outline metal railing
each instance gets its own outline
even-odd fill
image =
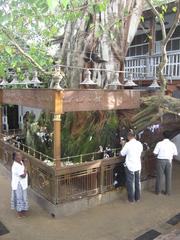
[[[68,166],[73,165],[78,163],[82,163],[91,161],[103,159],[107,159],[110,157],[112,157],[119,156],[119,154],[120,148],[113,148],[115,149],[110,149],[110,156],[108,154],[106,150],[105,150],[101,152],[94,152],[83,154],[72,156],[65,157],[61,158],[61,166]],[[55,159],[34,149],[23,143],[13,138],[18,136],[20,135],[16,135],[15,136],[15,131],[9,132],[8,130],[8,134],[1,134],[0,136],[2,140],[6,143],[7,142],[12,145],[16,147],[17,149],[21,150],[38,159],[42,161],[48,165],[53,166],[55,165]],[[17,131],[16,131],[17,134],[19,132]],[[11,132],[12,134],[12,135],[10,134]]]
[[[155,78],[157,74],[159,64],[161,59],[161,55],[159,54],[155,54],[157,55],[149,56],[145,56],[137,57],[139,56],[133,57],[127,57],[125,61],[125,79],[128,79],[129,73],[132,73],[134,81],[135,80],[145,79],[149,79],[151,80]],[[168,52],[168,62],[164,70],[164,74],[169,81],[175,80],[180,78],[180,51],[175,51],[177,52]]]
[[[19,135],[14,135],[14,131],[11,133],[13,133],[11,136],[9,131],[8,130],[8,135],[6,134],[0,134],[0,137],[3,142],[4,140],[4,143],[8,143],[8,144],[12,145],[19,150],[21,150],[26,153],[27,153],[32,156],[42,161],[47,161],[45,160],[49,161],[48,160],[52,162],[55,162],[53,158],[38,151],[15,139],[13,138],[18,136]]]
[[[3,134],[6,135],[16,135],[14,136],[18,135],[21,135],[22,133],[22,129],[10,129],[7,131],[8,130],[3,130]]]
[[[0,163],[4,165],[7,169],[11,170],[13,160],[12,158],[13,152],[17,150],[21,151],[27,167],[31,181],[31,188],[43,197],[54,204],[60,204],[66,202],[94,196],[115,189],[114,185],[115,173],[119,171],[119,180],[122,187],[124,184],[124,174],[123,159],[116,155],[116,151],[114,152],[114,156],[106,159],[94,160],[90,157],[95,157],[95,153],[84,155],[85,159],[83,161],[87,160],[87,155],[90,161],[83,162],[80,164],[75,164],[71,166],[66,166],[62,167],[58,170],[47,165],[44,161],[40,160],[38,152],[22,144],[20,148],[17,141],[11,140],[3,141],[4,134],[0,139]],[[154,172],[154,160],[150,151],[142,158],[142,180],[152,176]],[[41,153],[42,156],[51,158]]]
[[[72,156],[65,157],[61,158],[62,166],[66,166],[75,164],[76,163],[82,163],[96,160],[105,159],[109,159],[107,158],[112,157],[119,156],[120,148],[115,148],[110,150],[110,154],[108,154],[106,150],[105,150],[101,152],[94,152],[83,154]]]
[[[115,169],[123,168],[122,161],[119,157],[114,157],[107,160],[93,161],[76,166],[69,166],[61,169],[57,177],[57,203],[59,203],[81,199],[85,197],[94,196],[100,193],[103,193],[114,189],[114,173]],[[124,176],[123,170],[120,177],[123,184]]]

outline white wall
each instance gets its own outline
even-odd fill
[[[19,126],[22,130],[23,126],[23,118],[24,114],[28,111],[31,113],[32,111],[35,115],[35,119],[38,120],[39,117],[42,110],[37,108],[32,108],[23,106],[19,106],[18,108],[19,122]]]
[[[22,113],[23,117],[24,115],[28,110],[31,114],[32,111],[35,115],[36,117],[36,121],[39,117],[41,112],[41,109],[36,108],[32,108],[23,106],[22,109]]]
[[[178,156],[177,156],[174,158],[180,161],[180,134],[179,134],[175,136],[172,140],[176,145],[178,152]]]

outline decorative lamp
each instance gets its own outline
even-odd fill
[[[0,82],[0,86],[4,87],[5,86],[9,85],[9,83],[4,79]]]
[[[108,86],[111,87],[117,88],[119,86],[123,86],[119,80],[119,73],[115,73],[114,79],[110,84],[109,82]]]
[[[34,84],[34,86],[38,86],[36,85],[41,84],[43,83],[39,80],[37,75],[38,75],[37,71],[34,71],[34,75],[31,81],[30,80],[30,84]]]
[[[63,89],[60,85],[60,83],[64,76],[64,74],[61,70],[60,64],[59,66],[58,63],[55,67],[54,73],[52,79],[52,83],[51,81],[50,88],[51,88],[59,90],[63,90]]]
[[[16,74],[14,74],[13,80],[8,84],[13,85],[18,85],[22,83],[18,81],[17,78]]]
[[[29,84],[33,84],[32,83],[29,78],[29,74],[26,70],[25,74],[25,78],[22,83],[22,84],[26,85],[27,88]]]
[[[160,85],[158,83],[156,77],[151,84],[152,85],[147,86],[149,87],[147,88],[156,89],[160,88]]]
[[[129,77],[125,83],[124,82],[124,87],[133,87],[137,86],[137,84],[133,82],[133,74],[131,73],[129,73]]]
[[[84,73],[85,79],[83,80],[84,81],[79,84],[82,85],[86,85],[93,86],[98,85],[96,83],[91,80],[91,73],[89,69],[87,69]]]

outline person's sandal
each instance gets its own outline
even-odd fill
[[[22,210],[24,211],[21,211],[23,217],[27,217],[28,215],[28,211],[26,210]]]
[[[23,216],[22,212],[17,212],[17,218],[19,218],[19,219],[23,217]]]

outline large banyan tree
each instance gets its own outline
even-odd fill
[[[98,84],[98,85],[103,88],[114,79],[113,71],[124,71],[124,60],[128,49],[135,35],[143,8],[142,0],[132,0],[122,1],[114,0],[112,1],[96,1],[89,3],[87,1],[81,11],[82,16],[74,21],[68,21],[65,25],[61,46],[57,55],[58,60],[65,65],[70,66],[86,67],[98,69],[104,69],[108,71],[94,71],[92,77]],[[77,68],[67,72],[67,77],[69,84],[69,86],[77,88],[82,78],[82,70]]]
[[[46,87],[52,86],[50,83],[56,73],[54,73],[54,65],[57,63],[64,66],[61,70],[63,78],[63,87],[79,88],[79,83],[84,79],[84,68],[100,69],[92,72],[92,79],[97,82],[98,86],[102,88],[107,88],[107,85],[113,81],[115,72],[119,72],[119,79],[122,83],[124,79],[124,61],[129,47],[133,39],[143,12],[144,0],[67,0],[28,0],[1,0],[0,5],[0,77],[11,78],[14,73],[22,80],[25,78],[25,71],[29,70],[30,78],[35,68],[38,72]],[[71,114],[67,115],[63,121],[64,127],[63,139],[65,144],[80,146],[87,151],[92,151],[103,141],[104,146],[109,143],[113,142],[114,135],[120,124],[129,126],[134,123],[138,131],[146,127],[150,124],[156,123],[162,119],[160,113],[164,108],[164,79],[161,77],[163,90],[161,98],[153,98],[149,101],[143,99],[141,112],[133,118],[130,112],[120,113],[120,122],[113,112],[112,114],[100,112],[84,115],[77,115],[73,117]],[[163,20],[154,7],[154,1],[148,0],[155,13],[159,16],[162,27],[163,25]],[[179,4],[177,0],[177,8],[176,19],[179,19]],[[95,137],[91,139],[91,145],[89,140],[85,141],[84,136],[88,139],[90,134]],[[74,151],[73,147],[68,147],[71,148],[67,154]],[[156,4],[164,1],[160,0],[155,0]],[[65,129],[69,128],[70,132],[70,136]],[[159,73],[162,73],[163,68],[162,66]],[[79,134],[84,137],[81,140]],[[126,121],[128,117],[131,121]],[[156,107],[152,106],[152,102]],[[178,116],[176,107],[176,115]],[[77,120],[73,122],[73,118]]]
[[[0,13],[2,20],[0,26],[1,35],[0,76],[10,78],[12,74],[17,73],[19,80],[25,77],[24,73],[27,69],[31,77],[35,67],[39,72],[39,76],[45,81],[47,86],[50,86],[50,81],[54,74],[53,70],[56,63],[66,66],[61,68],[64,78],[64,86],[74,88],[78,88],[83,77],[83,72],[81,68],[96,68],[105,70],[92,72],[92,78],[98,83],[99,87],[104,88],[114,79],[114,71],[123,71],[124,65],[124,60],[129,46],[136,32],[143,9],[143,4],[142,0],[128,0],[124,1],[112,0],[106,0],[100,1],[96,0],[84,1],[77,0],[71,1],[66,0],[58,1],[54,0],[42,1],[33,0],[29,1],[21,0],[10,0],[9,2],[1,1],[0,6]],[[98,113],[76,114],[67,114],[63,120],[64,127],[63,136],[63,144],[68,145],[68,152],[63,155],[85,151],[85,152],[97,150],[99,144],[104,146],[115,141],[116,132],[118,128],[118,120],[117,115],[113,113],[97,112]],[[123,81],[123,75],[119,76]]]

